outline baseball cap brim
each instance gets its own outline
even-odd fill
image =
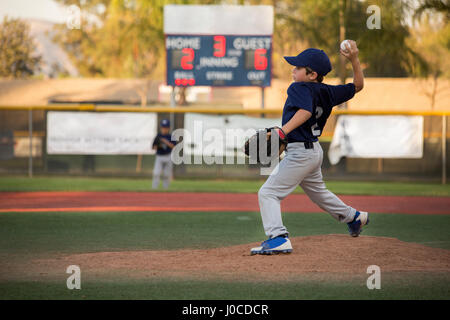
[[[296,66],[301,67],[306,66],[304,62],[300,57],[296,56],[285,56],[284,59],[290,64],[294,66]]]

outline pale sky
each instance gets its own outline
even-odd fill
[[[31,18],[45,20],[57,23],[63,23],[66,21],[69,14],[65,8],[52,0],[0,0],[0,17],[2,20],[5,15],[15,18],[24,18],[26,19]]]

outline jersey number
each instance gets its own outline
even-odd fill
[[[319,136],[321,135],[321,131],[317,122],[311,127],[311,128],[313,136]],[[322,115],[323,113],[323,108],[319,106],[316,107],[316,112],[315,117],[317,121]]]

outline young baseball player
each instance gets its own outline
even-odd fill
[[[176,143],[171,140],[170,127],[170,121],[166,119],[163,119],[160,124],[161,128],[159,134],[155,137],[152,148],[156,151],[156,157],[153,172],[152,189],[158,189],[160,182],[160,177],[162,174],[163,180],[163,188],[166,189],[169,187],[170,182],[172,178],[172,169],[171,152]]]
[[[251,249],[251,254],[263,254],[286,253],[293,252],[287,229],[282,222],[280,202],[292,192],[299,184],[312,201],[338,221],[347,224],[350,235],[356,237],[360,234],[362,226],[367,225],[369,221],[367,212],[358,211],[342,202],[339,198],[328,190],[323,181],[321,167],[323,156],[323,152],[318,140],[333,107],[351,99],[355,94],[363,89],[364,78],[358,57],[358,49],[354,41],[349,41],[350,45],[345,51],[341,49],[341,54],[351,62],[354,74],[353,83],[334,86],[321,83],[325,75],[332,70],[330,60],[324,51],[312,48],[308,49],[293,57],[285,57],[286,61],[294,67],[292,73],[294,82],[290,85],[287,91],[288,96],[283,110],[282,121],[282,128],[275,131],[282,137],[287,136],[288,142],[285,156],[278,165],[278,171],[270,176],[258,192],[259,204],[265,233],[270,238],[257,247]]]

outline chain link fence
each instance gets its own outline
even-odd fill
[[[155,155],[142,155],[139,160],[137,155],[51,155],[46,152],[46,119],[48,110],[44,107],[29,109],[23,108],[16,110],[9,108],[0,108],[0,175],[62,175],[66,176],[77,175],[115,177],[151,177],[155,158]],[[448,160],[443,168],[443,161],[450,156],[450,152],[446,145],[450,136],[444,130],[443,126],[449,127],[449,117],[444,115],[424,115],[424,135],[423,157],[419,159],[376,159],[344,158],[336,165],[331,165],[327,155],[338,115],[333,113],[328,121],[320,140],[324,153],[324,160],[322,168],[325,179],[348,180],[423,181],[445,181],[450,171]],[[247,164],[200,165],[192,164],[182,164],[174,166],[174,179],[193,179],[197,178],[216,179],[261,179],[258,166]],[[173,120],[173,129],[183,128],[185,112],[189,112],[194,109],[185,106],[182,112],[171,113],[162,111],[157,112],[158,122],[165,117]],[[267,112],[266,117],[279,117],[279,114]],[[447,139],[444,145],[442,139],[444,133]],[[261,117],[261,112],[250,116]],[[443,150],[447,153],[443,157]]]

